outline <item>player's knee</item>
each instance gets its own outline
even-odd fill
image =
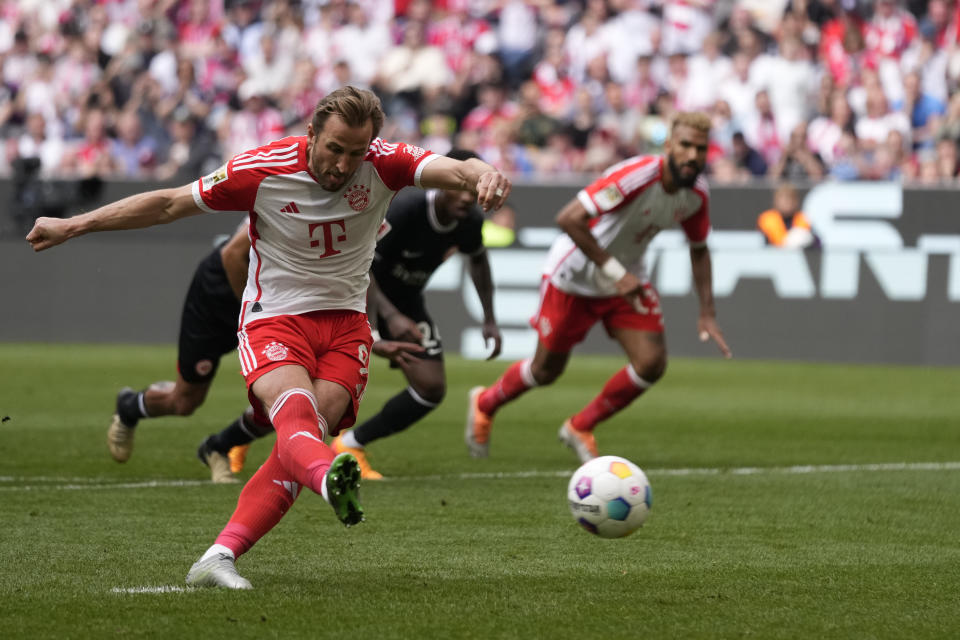
[[[427,402],[436,405],[440,404],[446,396],[446,387],[443,381],[432,383],[430,383],[421,387],[417,391],[421,398]]]
[[[639,362],[631,363],[632,366],[637,375],[645,381],[652,384],[662,378],[666,371],[667,365],[666,353],[663,353]]]
[[[549,385],[556,381],[563,372],[563,367],[545,366],[541,366],[531,365],[531,373],[538,386],[544,386]]]

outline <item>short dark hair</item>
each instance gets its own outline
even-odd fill
[[[446,156],[456,160],[464,161],[473,158],[479,158],[479,155],[473,151],[459,148],[454,148],[449,151]]]
[[[311,122],[315,133],[319,133],[323,128],[328,118],[332,115],[339,115],[349,127],[361,127],[369,120],[373,126],[373,138],[377,137],[384,121],[385,116],[380,99],[370,91],[347,85],[335,90],[327,95],[319,101],[314,111]]]

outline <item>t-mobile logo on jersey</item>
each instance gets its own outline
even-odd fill
[[[320,229],[320,239],[310,241],[310,247],[315,248],[323,244],[323,252],[317,257],[322,258],[328,257],[342,253],[334,247],[334,240],[339,243],[346,241],[345,228],[345,220],[341,219],[339,220],[327,221],[319,223],[313,223],[308,226],[309,237],[313,238],[315,234],[315,230]],[[339,226],[339,233],[335,232],[333,226]]]

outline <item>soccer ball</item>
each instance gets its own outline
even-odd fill
[[[589,461],[576,470],[569,481],[567,494],[570,509],[573,516],[582,527],[594,534],[604,538],[615,538],[627,536],[643,525],[652,505],[651,488],[644,472],[629,460],[616,456],[602,456]]]

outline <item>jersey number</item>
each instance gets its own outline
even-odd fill
[[[439,353],[439,338],[440,340],[439,332],[434,332],[434,329],[429,322],[418,322],[417,326],[423,337],[421,341],[421,345],[426,351],[428,355],[434,355]]]

